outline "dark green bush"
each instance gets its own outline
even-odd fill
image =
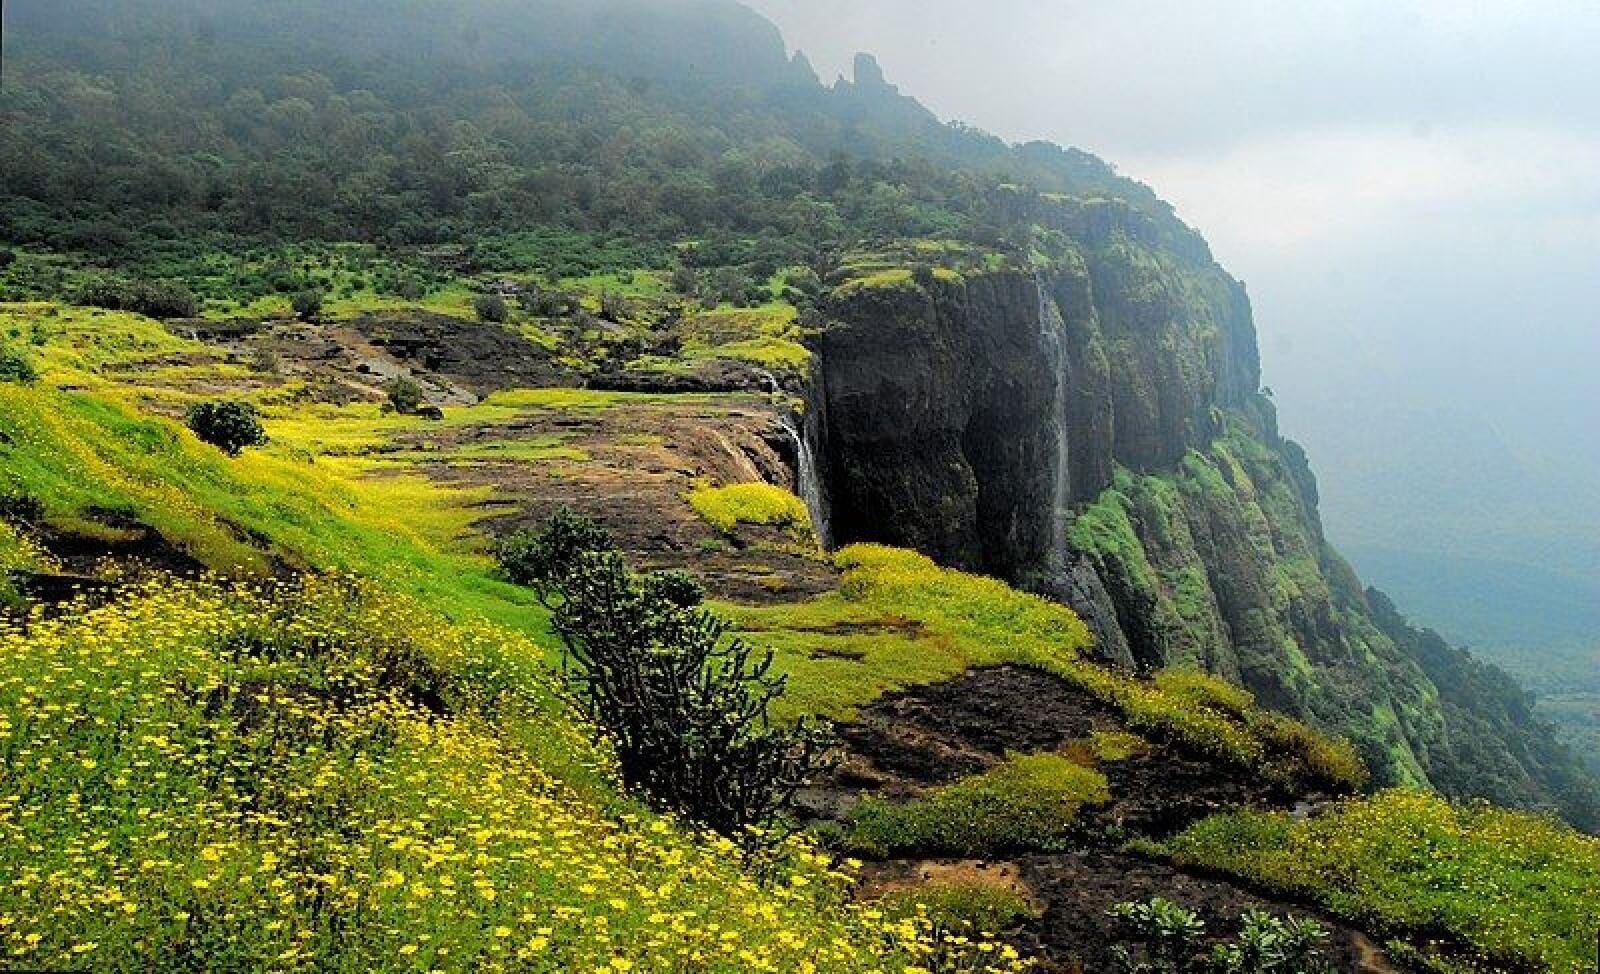
[[[192,317],[199,313],[199,300],[189,289],[178,283],[170,281],[136,282],[106,275],[87,278],[71,296],[74,303],[114,310],[129,311],[155,318],[177,318]]]
[[[504,297],[498,294],[481,294],[474,298],[474,310],[480,320],[488,322],[501,323],[505,322],[509,315],[509,309]]]
[[[404,415],[416,414],[425,401],[423,389],[417,382],[407,376],[397,376],[385,385],[385,390],[389,406],[397,413]]]
[[[295,293],[291,298],[291,306],[294,313],[300,318],[311,318],[321,313],[323,307],[324,297],[321,291],[312,289],[306,289]]]
[[[214,401],[196,404],[188,413],[187,422],[189,427],[202,441],[217,447],[231,456],[236,456],[246,447],[264,445],[268,440],[255,407],[249,403],[236,401]]]
[[[703,591],[697,582],[682,572],[632,574],[603,531],[585,519],[563,513],[538,534],[517,536],[501,546],[501,561],[508,576],[525,580],[553,607],[553,627],[565,647],[564,682],[579,711],[613,741],[623,780],[658,804],[741,841],[754,838],[748,827],[771,822],[822,764],[823,738],[806,725],[779,730],[769,726],[769,708],[785,691],[785,678],[771,674],[772,652],[757,654],[740,639],[727,639],[727,623],[702,607]]]
[[[615,546],[609,532],[592,520],[562,509],[550,518],[541,530],[517,532],[501,540],[496,547],[496,556],[503,574],[510,582],[533,588],[542,602],[551,605],[560,592],[566,574],[584,553],[613,551]]]
[[[32,360],[23,350],[0,344],[0,381],[30,383],[38,380],[39,374]]]

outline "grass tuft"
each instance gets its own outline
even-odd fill
[[[1110,800],[1107,778],[1099,772],[1052,753],[1009,757],[1005,762],[985,772],[929,791],[902,804],[869,797],[853,809],[845,842],[856,851],[879,858],[912,854],[983,856],[1005,851],[1052,849],[1071,833],[1081,807]]]

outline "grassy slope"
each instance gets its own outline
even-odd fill
[[[261,674],[298,693],[327,683],[327,663],[242,659],[229,633],[262,624],[258,596],[183,586],[23,633],[6,631],[3,755],[10,771],[2,827],[21,830],[5,846],[60,871],[60,884],[13,858],[8,873],[34,877],[7,895],[54,896],[51,933],[16,956],[54,964],[97,937],[124,956],[189,935],[169,926],[177,915],[255,917],[249,944],[192,943],[197,951],[264,950],[282,945],[281,929],[311,929],[309,943],[329,943],[321,915],[273,913],[254,899],[265,847],[239,817],[225,790],[259,773],[201,773],[233,761],[281,760],[291,813],[280,826],[329,856],[304,860],[298,889],[322,885],[365,917],[388,916],[340,964],[408,967],[439,945],[457,944],[450,967],[490,958],[496,942],[535,943],[556,907],[607,920],[636,956],[684,945],[671,911],[645,911],[643,890],[665,881],[689,902],[717,903],[724,925],[775,952],[791,936],[823,936],[817,902],[776,900],[716,863],[715,847],[645,815],[617,823],[605,813],[618,802],[579,734],[549,707],[530,665],[546,651],[542,614],[516,590],[497,581],[471,539],[468,497],[407,477],[372,478],[363,450],[395,431],[363,406],[317,416],[279,412],[277,445],[230,462],[173,424],[127,405],[171,395],[108,378],[113,366],[177,352],[147,321],[100,317],[78,339],[65,327],[44,346],[47,382],[31,387],[0,383],[0,489],[40,497],[57,527],[82,527],[90,508],[119,508],[219,568],[267,568],[240,526],[304,565],[383,580],[359,604],[331,606],[313,599],[276,609],[272,639],[291,640],[331,627],[342,679],[370,698],[395,696],[361,661],[396,645],[434,662],[455,696],[447,723],[428,723],[414,708],[317,717],[318,707],[289,708],[295,720],[354,720],[379,749],[330,751],[297,736],[287,751],[262,748],[185,692],[226,686],[229,700],[260,689]],[[947,677],[970,666],[1011,660],[1045,667],[1107,698],[1150,733],[1167,733],[1271,772],[1305,760],[1324,773],[1339,773],[1343,753],[1252,707],[1246,694],[1195,674],[1171,673],[1151,685],[1115,675],[1079,660],[1088,636],[1072,613],[989,580],[941,570],[916,554],[861,545],[841,553],[842,588],[809,602],[761,608],[725,606],[748,637],[773,646],[794,683],[788,711],[844,716],[889,688]],[[462,824],[511,813],[521,829],[546,820],[569,822],[602,850],[598,869],[621,869],[635,893],[616,897],[599,878],[572,886],[564,869],[541,873],[532,835],[505,835],[526,853],[503,864],[508,888],[536,892],[514,923],[483,903],[462,914],[467,897],[430,900],[420,926],[379,886],[389,874],[368,868],[389,854],[332,826],[357,812],[389,832],[413,822],[451,870],[477,861]],[[1399,864],[1430,857],[1437,837],[1425,829],[1392,828],[1380,865],[1395,870],[1395,889],[1428,889],[1476,906],[1484,924],[1543,924],[1542,937],[1566,916],[1531,909],[1518,897],[1478,896],[1478,877],[1464,872],[1404,873]],[[1510,816],[1473,839],[1503,858],[1545,835],[1582,861],[1570,870],[1546,859],[1528,882],[1572,882],[1592,893],[1594,850],[1558,827]],[[153,836],[197,788],[211,796],[196,807],[227,820],[214,860],[201,839],[216,823],[196,818],[148,886],[101,842],[157,841]],[[64,717],[90,711],[177,731],[187,743],[169,754],[144,739],[123,757],[106,748],[106,727]],[[525,408],[605,408],[608,397],[564,391],[507,394],[476,408],[504,416]],[[488,713],[469,690],[505,665],[518,673],[519,713]],[[354,768],[369,785],[319,806],[312,783],[333,784]],[[1403,930],[1417,922],[1395,899],[1374,901],[1367,914]],[[875,919],[847,916],[831,932],[859,944]],[[9,931],[38,913],[36,900],[3,905]],[[44,819],[18,811],[36,802],[57,803],[64,815]],[[484,769],[514,785],[483,798]],[[311,457],[312,440],[326,437],[343,456]],[[1382,797],[1349,805],[1374,816],[1390,808]],[[0,555],[26,561],[15,541],[0,533]],[[89,784],[121,804],[83,803]],[[1439,804],[1418,803],[1393,814],[1423,816]],[[432,946],[399,934],[432,928]],[[463,871],[451,876],[458,892],[472,883]],[[658,851],[671,868],[650,874]],[[856,952],[832,966],[853,970]],[[206,900],[202,912],[176,905]]]
[[[1459,808],[1424,793],[1393,791],[1343,805],[1332,813],[1298,822],[1283,814],[1245,813],[1216,817],[1199,823],[1167,843],[1167,851],[1179,862],[1239,875],[1269,887],[1312,899],[1373,929],[1397,932],[1421,930],[1459,942],[1466,954],[1440,965],[1447,970],[1593,972],[1600,922],[1600,840],[1581,835],[1550,819],[1488,807]]]
[[[618,796],[605,759],[553,701],[533,646],[514,631],[481,623],[458,626],[373,586],[328,579],[282,595],[162,581],[100,609],[82,608],[27,628],[0,622],[0,876],[0,950],[13,965],[121,971],[182,967],[188,957],[207,969],[339,971],[481,970],[908,971],[930,946],[929,926],[845,902],[846,877],[801,844],[788,845],[767,885],[742,869],[730,843],[653,815]]]
[[[174,351],[142,321],[126,321],[142,340],[112,338],[118,320],[97,316],[94,341],[46,348],[47,384],[0,384],[0,493],[41,498],[53,529],[95,532],[108,510],[151,526],[212,568],[245,578],[271,569],[255,538],[301,566],[374,582],[324,582],[280,596],[160,581],[105,608],[72,610],[53,623],[0,630],[0,756],[9,786],[0,797],[0,872],[17,880],[0,893],[0,943],[13,962],[142,971],[163,957],[201,956],[209,967],[340,970],[523,969],[801,970],[907,970],[931,945],[928,923],[843,905],[843,878],[797,846],[768,887],[740,869],[723,843],[652,816],[617,794],[600,753],[554,702],[542,676],[549,649],[543,615],[522,591],[497,581],[469,538],[468,496],[402,476],[369,477],[359,448],[382,440],[397,422],[358,408],[273,423],[279,444],[230,461],[169,420],[137,412],[125,400],[170,397],[169,388],[138,389],[104,379],[107,367]],[[608,397],[561,390],[511,394],[477,407],[480,415],[529,408],[604,408]],[[21,551],[8,526],[0,551]]]

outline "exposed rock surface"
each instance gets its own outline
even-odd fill
[[[993,886],[1018,893],[1037,908],[1037,916],[1008,935],[1050,972],[1098,972],[1112,969],[1111,949],[1125,933],[1107,912],[1117,904],[1163,896],[1199,913],[1217,943],[1236,934],[1241,912],[1252,909],[1316,919],[1332,933],[1325,954],[1337,971],[1393,972],[1382,951],[1363,933],[1308,906],[1255,891],[1233,881],[1181,869],[1117,850],[1118,836],[1162,837],[1209,814],[1244,807],[1287,807],[1319,796],[1280,790],[1223,763],[1158,744],[1119,760],[1096,761],[1087,745],[1094,732],[1127,732],[1117,713],[1057,677],[1025,667],[1003,666],[975,670],[945,682],[892,693],[861,709],[858,720],[840,727],[846,757],[829,781],[803,796],[807,807],[820,818],[845,819],[861,791],[892,801],[906,800],[926,788],[987,770],[1012,753],[1059,752],[1099,767],[1107,779],[1112,800],[1081,812],[1082,828],[1067,851],[1020,853],[1010,860],[896,859],[868,864],[863,878],[870,894],[951,882]]]
[[[373,344],[401,361],[447,377],[481,395],[495,390],[556,384],[567,372],[555,362],[555,355],[506,327],[486,322],[472,322],[428,312],[414,311],[358,316],[349,325]]]
[[[821,381],[811,393],[826,432],[820,451],[833,500],[835,541],[876,541],[915,548],[948,565],[991,574],[1069,603],[1090,623],[1102,658],[1139,668],[1191,663],[1245,684],[1266,704],[1353,737],[1381,782],[1441,783],[1462,795],[1478,794],[1479,768],[1523,769],[1543,777],[1517,741],[1483,740],[1490,758],[1469,756],[1451,744],[1454,724],[1467,733],[1463,716],[1440,705],[1439,690],[1408,652],[1376,623],[1360,581],[1322,536],[1315,480],[1302,450],[1279,435],[1271,401],[1261,393],[1257,342],[1244,289],[1217,266],[1198,234],[1113,200],[1032,199],[1024,216],[1070,240],[1067,257],[1036,273],[1003,269],[871,278],[836,288],[825,311],[830,322],[815,339]]]

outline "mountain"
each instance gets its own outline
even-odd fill
[[[1359,581],[1324,539],[1307,459],[1279,434],[1262,383],[1246,291],[1217,266],[1203,240],[1148,190],[1080,151],[1003,142],[939,120],[890,84],[870,55],[857,59],[857,78],[824,88],[764,19],[730,3],[418,3],[393,16],[393,3],[168,3],[20,4],[9,9],[2,223],[12,242],[85,253],[143,277],[183,276],[204,300],[233,286],[191,273],[195,256],[232,241],[304,236],[416,245],[515,232],[532,221],[628,238],[660,265],[683,234],[714,234],[695,262],[738,266],[750,281],[852,242],[960,235],[1033,266],[1027,272],[952,267],[929,282],[891,276],[854,288],[855,265],[817,265],[830,292],[814,303],[818,381],[804,393],[829,434],[820,440],[838,540],[886,540],[1072,600],[1097,628],[1107,657],[1145,668],[1187,662],[1242,682],[1270,704],[1355,736],[1382,781],[1445,781],[1469,795],[1474,779],[1426,672],[1375,623]],[[941,265],[941,255],[886,247],[872,266]],[[1494,761],[1516,760],[1491,738]],[[1569,812],[1593,824],[1589,806]]]
[[[546,600],[510,583],[491,557],[565,509],[598,521],[629,565],[690,573],[734,635],[767,650],[786,681],[777,721],[827,721],[840,763],[802,792],[793,812],[832,853],[871,859],[860,889],[893,898],[961,856],[1005,862],[974,896],[1000,899],[1006,945],[1066,966],[1112,964],[1117,903],[1185,890],[1224,940],[1259,906],[1329,923],[1346,970],[1422,957],[1437,969],[1567,969],[1588,961],[1600,852],[1568,826],[1600,828],[1600,791],[1509,676],[1410,623],[1328,544],[1309,457],[1281,433],[1261,369],[1248,292],[1155,194],[1087,153],[945,125],[863,54],[851,80],[825,86],[766,21],[729,2],[72,0],[7,5],[0,138],[0,508],[0,682],[9,720],[39,719],[51,854],[76,864],[107,822],[170,837],[139,805],[150,761],[184,787],[177,873],[138,903],[199,920],[142,932],[119,912],[131,850],[88,880],[108,917],[50,899],[52,963],[100,935],[129,970],[156,951],[244,969],[303,949],[285,939],[303,923],[319,960],[375,969],[520,948],[570,966],[654,963],[663,944],[717,959],[707,969],[864,969],[882,935],[827,856],[801,843],[784,862],[742,860],[634,786],[557,687],[572,662]],[[259,861],[280,840],[305,895],[272,922],[266,896]],[[221,405],[263,422],[231,456],[194,435]],[[750,956],[690,936],[720,909],[735,917]],[[907,971],[943,925],[923,917],[887,968]],[[90,685],[53,662],[69,650],[106,679]],[[0,836],[33,834],[0,805]],[[640,591],[699,591],[677,574]],[[260,937],[237,944],[220,916]]]

